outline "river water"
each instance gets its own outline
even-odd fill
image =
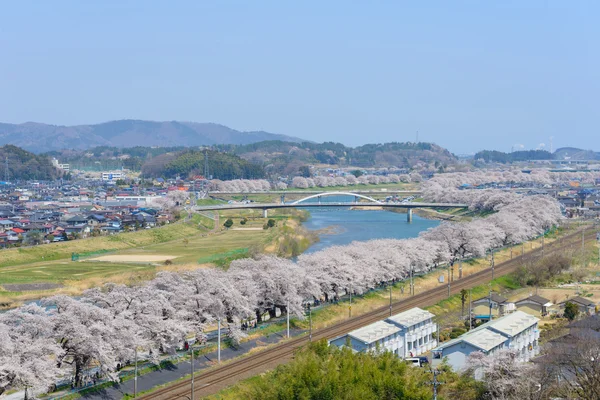
[[[309,253],[321,250],[334,245],[345,245],[355,241],[365,241],[373,239],[382,239],[386,238],[400,239],[417,237],[419,233],[430,228],[438,226],[440,222],[436,220],[431,220],[420,217],[414,214],[412,223],[407,223],[407,214],[381,210],[353,210],[348,207],[334,208],[330,207],[316,208],[306,208],[312,216],[302,225],[309,230],[318,232],[320,240],[304,252]],[[320,200],[337,202],[348,201],[348,197],[335,196]]]

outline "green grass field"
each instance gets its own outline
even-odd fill
[[[157,228],[112,236],[91,238],[24,248],[1,250],[0,255],[0,306],[13,305],[17,302],[49,295],[55,293],[77,294],[86,289],[106,282],[127,283],[150,279],[160,270],[174,270],[198,268],[207,263],[225,266],[233,259],[246,256],[252,251],[262,251],[290,231],[284,225],[303,216],[305,212],[294,210],[283,210],[270,213],[279,225],[275,228],[264,230],[265,219],[259,217],[260,213],[249,210],[223,211],[219,217],[219,230],[211,232],[216,221],[196,213],[188,223],[178,223]],[[174,256],[171,266],[164,266],[162,262],[125,262],[121,260],[111,262],[91,260],[96,256],[118,257],[122,255],[129,256]],[[2,284],[29,284],[34,283],[51,283],[64,285],[61,289],[29,291],[12,291],[3,289]],[[228,230],[221,229],[226,218],[232,218],[234,225]],[[71,253],[83,254],[79,261],[71,261]],[[103,250],[107,251],[86,258],[85,252],[97,252]],[[245,225],[239,224],[243,217],[248,219]]]

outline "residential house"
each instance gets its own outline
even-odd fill
[[[526,298],[515,302],[515,307],[519,310],[538,317],[542,317],[548,314],[549,307],[553,305],[549,300],[543,297],[536,295],[532,295]]]
[[[5,232],[12,229],[14,226],[14,222],[11,220],[0,220],[0,232]]]
[[[596,314],[596,303],[588,298],[584,298],[579,296],[576,296],[558,303],[558,309],[561,313],[564,312],[565,305],[569,302],[577,305],[579,309],[580,314],[585,315],[592,315]]]
[[[509,348],[514,349],[518,352],[520,361],[527,361],[539,353],[539,332],[538,325],[539,319],[522,311],[516,311],[512,313],[486,323],[464,334],[457,338],[444,343],[432,350],[433,360],[434,365],[438,364],[445,359],[454,370],[459,371],[467,367],[468,356],[473,353],[479,351],[487,355],[492,355],[499,350]]]
[[[106,217],[102,215],[96,214],[92,214],[87,217],[87,224],[93,227],[96,227],[106,222]]]
[[[67,219],[66,221],[70,227],[86,224],[87,226],[88,220],[85,216],[79,215],[77,215]]]
[[[493,292],[491,295],[476,300],[472,302],[472,313],[475,319],[488,320],[490,319],[490,313],[493,319],[504,315],[514,310],[514,304],[508,301],[508,299]]]

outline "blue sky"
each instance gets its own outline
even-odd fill
[[[316,141],[337,141],[350,145],[377,142],[414,140],[417,130],[422,141],[433,141],[459,154],[487,148],[509,151],[513,147],[536,148],[554,136],[554,148],[569,145],[600,150],[600,116],[598,98],[600,91],[600,1],[381,1],[360,2],[338,1],[239,1],[100,1],[4,2],[0,16],[0,121],[15,123],[31,121],[70,125],[102,122],[122,118],[216,122],[241,130],[263,130],[297,136]]]

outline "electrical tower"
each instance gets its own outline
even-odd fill
[[[9,183],[9,163],[8,156],[5,156],[5,172],[4,176],[5,182]]]
[[[208,149],[205,148],[204,151],[204,176],[206,180],[210,179],[209,176],[208,156]]]

